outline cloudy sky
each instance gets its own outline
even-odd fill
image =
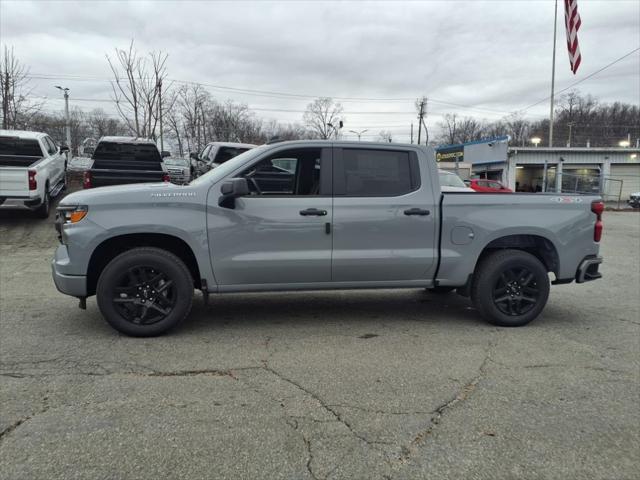
[[[549,97],[554,5],[552,0],[365,2],[238,1],[234,2],[180,1],[133,2],[117,1],[0,1],[0,43],[14,47],[17,57],[30,67],[35,95],[47,98],[46,110],[57,111],[63,106],[54,84],[70,87],[72,104],[88,111],[97,106],[116,114],[110,99],[109,68],[104,56],[116,47],[126,47],[133,38],[140,52],[161,49],[169,54],[169,77],[174,80],[205,83],[216,99],[246,102],[260,117],[287,122],[301,121],[303,109],[316,96],[330,96],[341,100],[345,110],[345,130],[367,130],[373,139],[381,129],[392,131],[395,140],[408,140],[410,123],[415,120],[413,100],[422,95],[429,97],[428,124],[433,131],[444,112],[493,119],[518,111]],[[583,62],[576,76],[570,72],[565,40],[561,0],[559,10],[556,91],[585,80],[576,87],[605,101],[640,103],[640,50],[592,77],[584,78],[640,46],[640,2],[636,0],[578,1],[582,22],[579,38]],[[548,116],[548,100],[525,110],[532,119]]]

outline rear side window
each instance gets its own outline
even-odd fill
[[[53,155],[57,153],[57,148],[54,143],[50,137],[45,137],[45,141],[49,155]]]
[[[341,168],[336,168],[335,188],[338,195],[355,196],[399,196],[415,190],[419,187],[419,172],[416,157],[409,152],[386,150],[352,149],[342,149]]]
[[[98,160],[119,160],[130,161],[153,162],[161,163],[162,159],[157,148],[154,144],[134,143],[123,143],[99,142],[93,155],[93,159]]]
[[[220,147],[214,160],[216,164],[221,164],[237,156],[242,153],[246,152],[248,150],[247,148],[225,147]]]
[[[0,155],[32,156],[42,157],[43,153],[38,141],[35,139],[23,139],[15,137],[0,137]]]

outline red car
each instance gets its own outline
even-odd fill
[[[469,187],[474,190],[480,192],[507,193],[512,193],[512,190],[504,186],[499,182],[494,180],[482,179],[471,179],[466,181]]]

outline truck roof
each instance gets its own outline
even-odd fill
[[[42,132],[29,131],[19,130],[0,130],[0,137],[17,137],[23,139],[39,139],[43,137],[47,136],[47,134]]]
[[[98,143],[103,142],[119,143],[138,144],[148,144],[157,145],[153,140],[141,137],[114,136],[104,136],[99,139]]]
[[[258,145],[245,143],[229,142],[210,142],[206,145],[211,145],[228,147],[253,148],[257,146]]]

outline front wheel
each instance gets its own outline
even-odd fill
[[[96,294],[99,309],[109,324],[118,331],[127,335],[139,337],[147,337],[160,335],[175,327],[188,315],[191,309],[194,285],[191,275],[187,267],[178,257],[167,251],[157,248],[143,247],[132,249],[117,256],[107,265],[99,277]]]
[[[547,270],[540,260],[531,254],[523,251],[507,249],[488,254],[477,266],[472,286],[471,297],[476,308],[487,321],[495,325],[512,327],[525,325],[537,317],[547,303],[550,287]]]

